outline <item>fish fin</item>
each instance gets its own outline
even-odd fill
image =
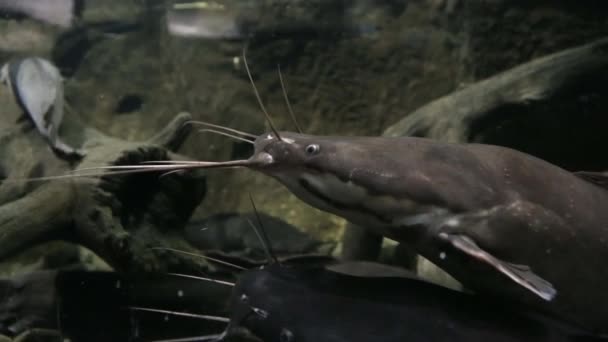
[[[574,176],[575,175],[584,180],[591,183],[606,189],[608,190],[608,172],[596,172],[581,171],[577,172],[574,172]]]
[[[528,266],[509,263],[501,260],[495,257],[478,246],[472,239],[465,235],[457,234],[440,233],[439,237],[444,240],[449,242],[457,249],[491,266],[525,288],[547,301],[551,301],[558,292],[550,283],[533,272]]]

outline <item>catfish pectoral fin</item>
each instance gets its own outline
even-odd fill
[[[510,278],[517,283],[547,301],[551,301],[557,293],[557,291],[552,284],[536,274],[528,266],[509,263],[501,260],[495,257],[478,246],[472,239],[465,235],[459,234],[450,234],[445,232],[438,234],[440,238],[451,243],[457,249],[489,265]]]

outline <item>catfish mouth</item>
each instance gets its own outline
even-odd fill
[[[249,165],[242,165],[244,166],[262,170],[263,169],[270,166],[275,165],[275,160],[273,156],[269,153],[264,151],[255,154],[247,160],[248,164]]]

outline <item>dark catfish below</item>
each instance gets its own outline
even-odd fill
[[[248,271],[240,275],[232,294],[230,323],[224,337],[228,337],[234,332],[246,331],[266,342],[400,342],[405,341],[416,342],[443,341],[462,342],[491,341],[495,342],[592,341],[604,341],[600,338],[588,335],[579,329],[521,308],[515,309],[501,301],[458,292],[411,277],[375,277],[353,276],[317,267],[287,267],[275,265]],[[374,268],[373,263],[359,267]]]

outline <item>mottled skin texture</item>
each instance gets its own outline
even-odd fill
[[[340,216],[356,224],[375,230],[383,235],[407,244],[451,274],[469,288],[482,293],[497,294],[551,311],[599,331],[608,332],[608,269],[605,264],[608,257],[608,190],[538,158],[508,148],[478,144],[451,144],[422,138],[350,137],[312,136],[280,131],[281,141],[271,134],[260,136],[255,143],[255,152],[248,166],[277,179],[308,204]],[[534,273],[552,284],[558,292],[552,302],[543,300],[486,264],[464,253],[440,237],[441,233],[470,238],[483,250],[506,262],[527,265]]]
[[[232,295],[230,332],[245,329],[267,342],[359,342],[378,341],[385,342],[448,341],[459,342],[492,341],[496,342],[547,341],[591,341],[594,339],[580,336],[581,332],[553,320],[525,315],[522,310],[514,311],[503,303],[492,299],[481,298],[447,289],[415,278],[360,277],[337,273],[320,268],[270,266],[262,269],[249,271],[240,276]]]

